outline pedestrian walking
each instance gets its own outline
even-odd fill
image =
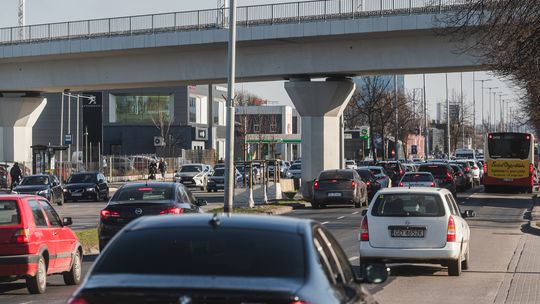
[[[167,165],[163,158],[161,158],[158,167],[158,169],[161,174],[163,180],[165,180],[165,174],[167,169]]]
[[[16,161],[10,171],[11,183],[10,190],[12,191],[15,184],[18,183],[19,183],[22,178],[22,172],[17,162]]]

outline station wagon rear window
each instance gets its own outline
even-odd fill
[[[0,226],[3,225],[12,225],[19,224],[20,222],[20,218],[18,210],[17,202],[15,201],[0,201]]]
[[[353,175],[352,171],[325,171],[320,173],[319,180],[334,180],[345,179],[349,180],[353,179]]]
[[[393,194],[382,194],[378,196],[373,206],[371,215],[375,216],[382,217],[438,217],[446,215],[443,203],[439,195],[437,194],[430,194],[395,193]]]

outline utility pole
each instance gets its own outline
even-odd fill
[[[473,149],[476,151],[476,108],[476,101],[475,88],[476,86],[475,81],[476,83],[475,76],[475,72],[473,72],[473,137],[472,141]]]
[[[481,103],[482,121],[482,128],[485,134],[486,130],[485,127],[484,110],[484,82],[487,82],[493,80],[491,79],[486,79],[482,80],[475,80],[482,83],[481,89],[482,93]]]
[[[225,196],[224,213],[232,213],[234,194],[234,180],[235,176],[234,157],[234,132],[235,118],[234,103],[236,64],[236,0],[230,0],[229,11],[229,31],[228,54],[228,77],[227,120],[226,143],[225,185]]]
[[[26,24],[25,15],[25,0],[18,0],[18,28],[19,26],[18,33],[18,37],[21,41],[25,38],[25,34],[24,27]]]
[[[465,114],[464,107],[463,88],[463,73],[460,73],[460,96],[461,106],[460,104],[461,112],[461,116],[462,136],[462,148],[465,148],[465,134],[464,115]]]
[[[394,74],[394,92],[395,94],[394,99],[395,123],[395,160],[399,162],[399,151],[398,146],[399,148],[398,140],[399,136],[399,132],[398,117],[399,119],[398,112],[398,97],[397,80],[397,76],[398,75]]]
[[[448,73],[445,73],[446,96],[446,127],[447,135],[446,133],[447,141],[447,159],[450,160],[451,154],[451,145],[450,147],[451,142],[450,133],[450,107],[448,93]]]
[[[488,126],[489,124],[488,130],[491,131],[492,129],[492,115],[491,117],[492,111],[492,105],[491,100],[492,90],[494,89],[498,89],[498,87],[489,87],[489,96],[488,94],[489,100],[489,104],[488,121]]]
[[[424,157],[426,161],[428,160],[429,148],[429,139],[428,141],[429,133],[428,128],[427,113],[426,92],[426,78],[424,73],[423,76],[423,105],[424,125],[424,151],[425,157]]]

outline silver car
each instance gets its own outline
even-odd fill
[[[302,174],[301,163],[297,163],[290,166],[287,171],[286,176],[288,178],[301,178]]]
[[[197,187],[201,190],[206,190],[208,178],[211,173],[210,167],[204,164],[186,164],[181,167],[179,171],[176,171],[174,177],[175,182],[179,182],[183,184],[187,187]]]
[[[390,178],[386,173],[383,167],[379,166],[366,166],[364,167],[360,167],[357,169],[367,169],[371,171],[375,176],[376,177],[378,182],[381,184],[381,188],[387,188],[392,187],[392,183]]]
[[[416,187],[436,187],[437,185],[435,179],[431,173],[427,172],[407,172],[402,178],[399,183],[399,187],[409,187],[407,188]]]

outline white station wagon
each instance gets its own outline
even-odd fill
[[[460,276],[462,269],[469,268],[469,254],[470,230],[465,218],[476,216],[473,210],[468,210],[462,213],[459,208],[450,191],[440,188],[422,188],[391,188],[380,190],[370,204],[369,209],[363,212],[359,242],[360,264],[362,269],[370,264],[379,263],[421,263],[440,264],[448,268],[448,275],[453,276]]]

